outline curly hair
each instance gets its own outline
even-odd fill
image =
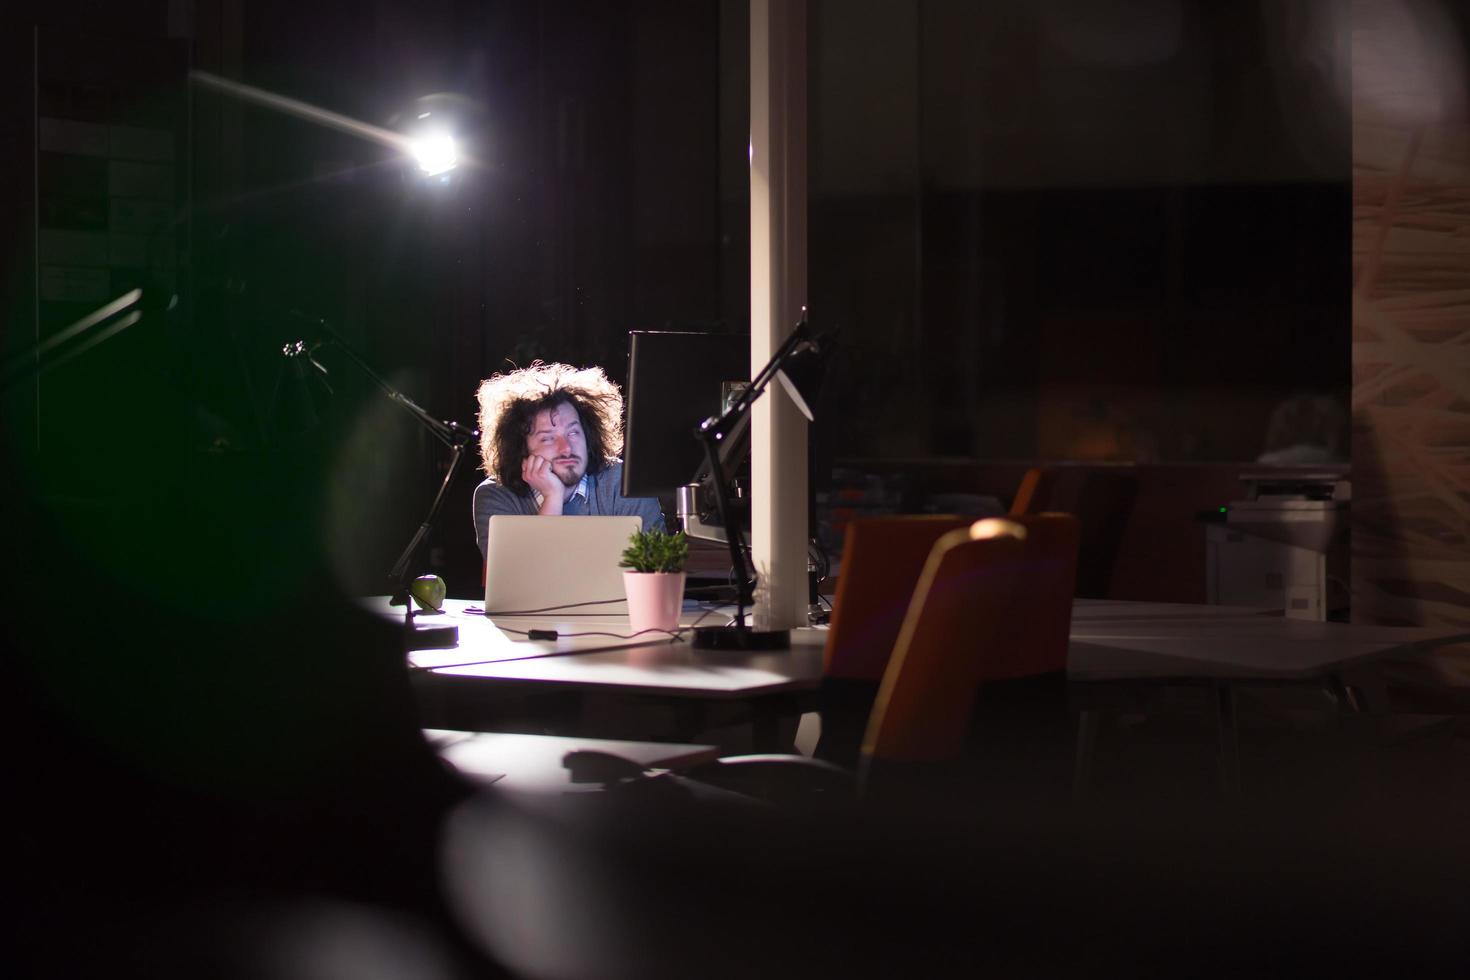
[[[598,366],[580,369],[564,364],[535,361],[528,367],[495,375],[481,383],[478,392],[482,463],[483,472],[517,494],[527,494],[530,489],[521,476],[521,465],[529,453],[527,442],[537,415],[562,404],[570,404],[579,416],[587,442],[587,472],[598,473],[617,460],[623,446],[623,394]]]

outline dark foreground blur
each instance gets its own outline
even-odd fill
[[[941,793],[903,806],[801,818],[738,809],[711,812],[668,800],[626,800],[586,810],[561,805],[519,808],[480,799],[454,815],[447,836],[448,888],[476,939],[527,975],[560,977],[1086,975],[1177,976],[1455,975],[1467,961],[1464,813],[1425,810],[1404,799],[1334,811],[1092,809],[1042,812],[997,801],[977,809]]]
[[[10,976],[485,977],[590,977],[1160,974],[1194,976],[1461,975],[1470,955],[1466,778],[1461,770],[1376,767],[1368,780],[1339,772],[1227,803],[1208,791],[1174,799],[1106,783],[1087,805],[936,771],[867,803],[789,812],[710,794],[670,776],[604,794],[539,802],[473,795],[445,772],[421,736],[396,632],[334,593],[320,548],[320,475],[277,458],[218,479],[155,488],[142,473],[98,475],[126,484],[113,505],[83,511],[30,493],[22,476],[5,489],[6,680],[3,698]]]

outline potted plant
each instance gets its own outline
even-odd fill
[[[687,540],[682,532],[669,533],[662,530],[640,530],[633,533],[619,563],[625,570],[624,577],[631,631],[658,630],[672,631],[677,629],[682,603],[688,547]]]

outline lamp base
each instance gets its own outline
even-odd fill
[[[762,631],[739,627],[728,626],[724,627],[706,627],[694,629],[691,643],[694,649],[726,650],[773,650],[788,649],[791,644],[789,630]]]
[[[457,625],[415,626],[403,630],[406,651],[457,648],[459,640],[459,631]]]

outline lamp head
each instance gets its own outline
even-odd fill
[[[789,396],[808,421],[815,421],[814,408],[825,372],[826,363],[832,352],[833,342],[830,336],[812,337],[804,319],[797,328],[804,336],[777,370],[776,375]]]
[[[428,131],[412,140],[412,151],[419,168],[425,176],[431,177],[446,173],[456,168],[459,164],[459,158],[454,137],[446,130]]]
[[[484,120],[483,108],[476,102],[455,93],[433,93],[419,98],[398,110],[388,122],[401,136],[403,150],[412,158],[418,176],[439,183],[449,183],[452,173],[475,165],[478,161],[477,144],[482,141],[481,125]]]

